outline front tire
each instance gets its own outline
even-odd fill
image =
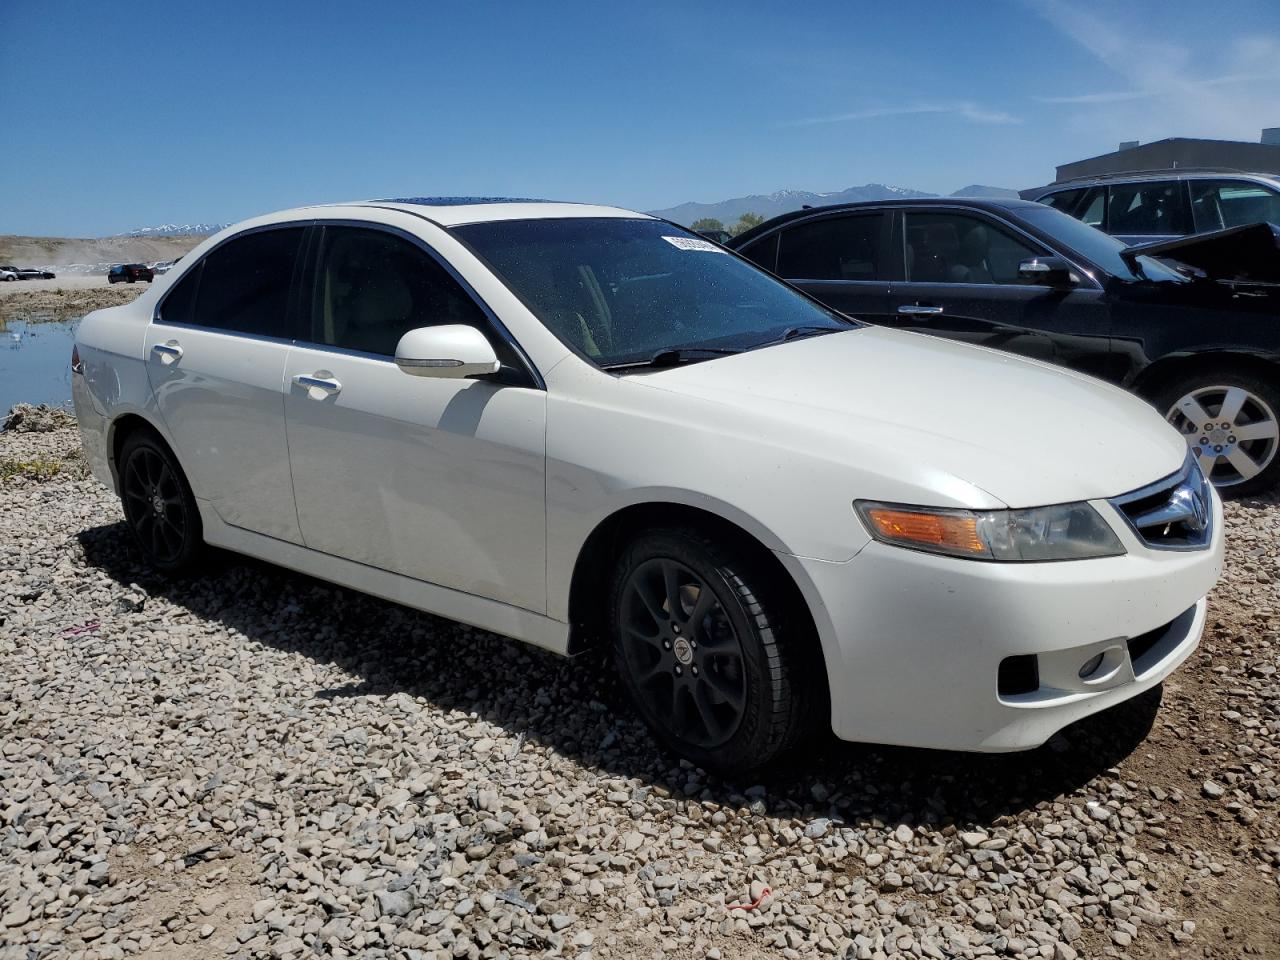
[[[1183,434],[1205,473],[1224,495],[1250,495],[1268,490],[1280,483],[1280,390],[1272,380],[1250,371],[1215,365],[1194,371],[1164,385],[1154,396],[1155,405]]]
[[[166,445],[149,431],[139,430],[129,435],[123,443],[119,463],[121,498],[127,522],[137,544],[150,564],[164,572],[176,574],[189,572],[197,566],[204,552],[202,525],[193,493],[176,459]]]
[[[706,769],[741,778],[775,765],[812,737],[825,699],[818,684],[826,673],[812,664],[817,642],[806,619],[795,615],[787,599],[749,550],[725,546],[695,528],[677,527],[649,531],[629,543],[616,569],[611,585],[610,622],[616,663],[624,686],[656,739],[670,751]]]

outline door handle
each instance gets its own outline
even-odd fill
[[[174,362],[181,358],[183,352],[182,348],[176,340],[171,340],[164,343],[157,343],[152,346],[152,352],[165,362]]]
[[[342,387],[340,382],[334,378],[321,376],[317,374],[310,375],[300,374],[293,376],[292,380],[294,384],[304,387],[309,390],[314,389],[333,394],[339,393]]]
[[[900,305],[897,309],[897,313],[905,315],[936,315],[944,313],[944,308],[936,305],[920,305]]]

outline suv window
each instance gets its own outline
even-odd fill
[[[1190,184],[1194,218],[1197,231],[1210,231],[1265,221],[1280,224],[1280,194],[1259,184],[1235,180],[1192,180]]]
[[[799,224],[781,232],[777,262],[777,275],[787,279],[854,281],[879,279],[882,275],[881,233],[884,214],[877,213],[851,216],[834,216]]]
[[[465,324],[484,329],[487,318],[477,304],[438,262],[414,244],[384,231],[358,227],[326,226],[315,282],[308,339],[314,343],[391,357],[405,331],[425,326]]]
[[[1070,215],[1075,215],[1075,211],[1081,199],[1087,191],[1085,187],[1059,191],[1042,198],[1040,202]]]
[[[210,253],[167,294],[161,308],[161,322],[184,323],[233,332],[281,338],[289,338],[287,311],[292,277],[304,230],[301,226],[254,232],[231,239]],[[125,272],[137,265],[126,265]]]
[[[918,282],[989,284],[1028,284],[1018,276],[1018,265],[1022,260],[1044,254],[1043,250],[984,220],[962,214],[908,211],[905,215],[905,254],[906,280]]]
[[[1110,190],[1107,233],[1125,235],[1180,235],[1192,232],[1184,213],[1181,183],[1176,180],[1111,185]]]

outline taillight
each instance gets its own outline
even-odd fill
[[[71,372],[77,374],[84,374],[84,367],[78,352],[78,345],[73,345],[71,360]]]

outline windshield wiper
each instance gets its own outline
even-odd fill
[[[776,338],[753,344],[750,349],[754,349],[788,342],[793,340],[832,333],[841,332],[846,328],[815,325],[792,326],[786,329],[782,335]]]
[[[740,348],[723,348],[700,346],[662,349],[645,360],[627,361],[604,365],[601,369],[610,370],[636,368],[660,368],[711,359],[717,356],[737,354],[743,352]]]

